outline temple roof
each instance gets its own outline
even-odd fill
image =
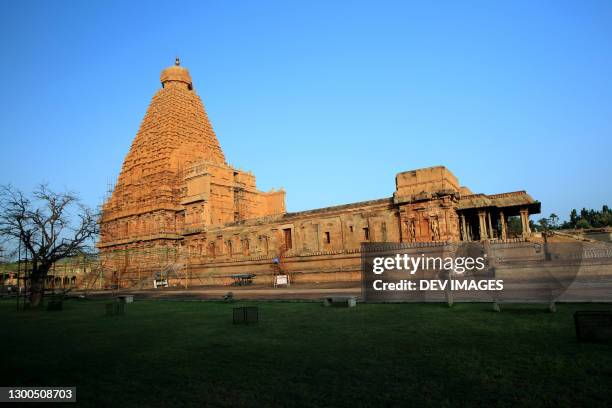
[[[462,196],[458,204],[458,209],[463,210],[490,207],[504,208],[513,207],[525,207],[529,208],[531,213],[540,213],[540,202],[533,199],[529,194],[524,191],[513,192],[492,195],[478,194],[473,194],[465,196]]]

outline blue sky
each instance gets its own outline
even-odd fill
[[[28,190],[43,180],[56,189],[75,189],[91,207],[99,204],[109,183],[115,179],[150,100],[159,85],[159,73],[179,55],[192,74],[196,90],[202,98],[229,163],[255,173],[260,188],[285,187],[288,210],[294,211],[391,196],[396,172],[442,164],[475,192],[495,193],[525,189],[543,204],[543,213],[555,212],[565,219],[571,209],[612,204],[612,3],[603,1],[361,2],[354,1],[202,2],[11,1],[3,4],[0,20],[1,55],[0,132],[2,151],[0,181]]]

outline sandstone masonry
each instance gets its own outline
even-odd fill
[[[200,98],[195,94],[190,73],[177,63],[161,72],[162,88],[154,95],[124,163],[111,197],[104,203],[101,221],[101,237],[98,245],[105,268],[111,271],[115,284],[124,287],[143,285],[164,274],[184,285],[227,283],[231,274],[255,273],[259,282],[271,282],[273,274],[287,273],[296,281],[358,280],[360,272],[360,246],[362,242],[412,242],[419,245],[444,241],[495,240],[524,239],[530,236],[528,215],[540,212],[540,204],[523,191],[493,195],[473,194],[443,165],[396,174],[396,191],[389,198],[287,214],[285,207],[285,192],[281,190],[258,191],[254,174],[236,169],[228,165]],[[510,235],[507,219],[513,216],[520,217],[522,229],[519,237]]]

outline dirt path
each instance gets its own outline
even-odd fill
[[[361,292],[360,282],[331,282],[333,283],[294,284],[288,287],[281,287],[275,288],[265,285],[235,286],[196,286],[185,289],[181,287],[135,290],[126,289],[113,292],[109,290],[101,291],[90,291],[87,296],[93,298],[106,299],[118,294],[133,294],[138,299],[162,299],[205,300],[222,300],[225,294],[232,292],[236,300],[317,300],[329,296],[359,296]]]

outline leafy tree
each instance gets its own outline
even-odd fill
[[[584,218],[580,218],[577,222],[576,224],[576,228],[579,229],[586,229],[591,228],[591,224],[585,219]]]
[[[572,210],[570,214],[570,228],[575,228],[577,222],[579,218],[577,213],[576,209],[572,209]]]
[[[522,232],[522,228],[521,221],[519,217],[509,217],[508,222],[508,231],[511,236],[519,236]]]
[[[537,229],[544,231],[548,231],[546,230],[550,229],[550,222],[548,218],[543,217],[538,220],[539,228]]]
[[[612,227],[612,212],[607,205],[603,205],[602,210],[598,211],[584,208],[580,211],[579,215],[575,208],[570,212],[569,220],[560,225],[560,228],[569,229],[577,228],[581,229],[588,228],[595,228]]]
[[[580,218],[583,219],[588,219],[589,217],[589,212],[586,208],[582,208],[580,212]]]
[[[549,217],[550,223],[550,227],[552,228],[556,228],[558,224],[559,218],[555,213],[551,213],[551,214]]]

